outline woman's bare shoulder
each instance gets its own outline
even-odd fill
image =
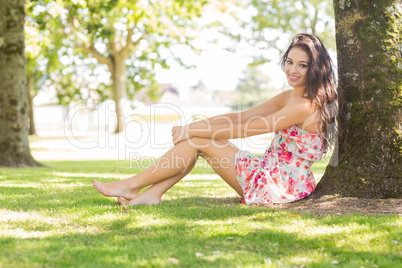
[[[298,111],[298,113],[303,114],[304,114],[305,120],[296,125],[305,130],[315,132],[319,132],[319,131],[321,124],[321,120],[319,111],[317,110],[309,99],[305,98],[297,99],[294,103],[294,109]]]
[[[307,98],[301,98],[296,100],[291,104],[290,105],[294,106],[296,110],[302,111],[308,114],[312,114],[316,112],[316,110],[314,107],[313,103]]]
[[[293,90],[287,90],[278,94],[273,98],[275,98],[278,105],[282,108],[288,105],[290,102],[292,98],[293,94]]]

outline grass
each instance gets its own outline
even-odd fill
[[[114,199],[104,197],[96,192],[90,184],[94,178],[106,181],[123,178],[138,171],[126,161],[47,161],[47,168],[25,169],[0,169],[0,267],[207,267],[401,267],[402,221],[398,215],[317,215],[262,207],[241,205],[237,197],[224,182],[215,177],[205,177],[200,174],[213,174],[211,170],[200,165],[192,172],[193,176],[180,182],[166,194],[162,205],[130,208],[125,213],[114,203]],[[323,173],[326,163],[317,163],[312,170],[316,173]]]

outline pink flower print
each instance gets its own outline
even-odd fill
[[[321,135],[316,135],[307,131],[303,131],[296,126],[292,126],[276,132],[270,147],[267,149],[262,157],[256,157],[251,154],[240,154],[237,159],[236,172],[242,174],[239,177],[239,183],[243,190],[243,194],[245,198],[246,204],[268,204],[273,202],[269,199],[272,193],[279,198],[278,202],[289,202],[303,198],[309,195],[315,188],[315,182],[309,168],[314,160],[320,159],[323,149],[323,139]],[[268,184],[274,186],[273,188],[267,186]]]
[[[276,185],[278,185],[278,178],[279,177],[275,176],[273,177],[272,178],[272,182]]]
[[[305,197],[308,196],[308,193],[304,192],[300,192],[302,193],[298,193],[298,198],[300,199]]]
[[[291,195],[295,194],[294,193],[294,187],[292,186],[293,187],[288,187],[286,191],[286,194]]]
[[[288,184],[289,186],[293,186],[294,184],[294,180],[291,178],[288,179]]]
[[[307,183],[304,185],[304,189],[305,188],[307,192],[312,193],[313,192],[315,188],[314,188],[313,184],[309,183]]]
[[[258,174],[255,176],[254,183],[255,184],[257,185],[258,184],[258,180],[261,178],[261,174]]]
[[[244,170],[243,166],[238,166],[240,165],[236,166],[236,171],[239,176]]]
[[[292,153],[288,152],[286,152],[284,156],[285,158],[286,163],[289,164],[293,162],[293,157]]]

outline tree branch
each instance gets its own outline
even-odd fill
[[[128,57],[130,53],[130,50],[132,42],[131,40],[133,35],[133,28],[130,28],[129,27],[127,36],[126,41],[126,45],[122,48],[121,53],[126,57]]]
[[[130,55],[131,51],[131,47],[134,47],[138,45],[141,40],[145,37],[147,33],[146,31],[134,42],[132,42],[133,30],[134,29],[130,28],[129,31],[126,41],[126,46],[122,49],[122,53],[126,56],[128,57]]]
[[[84,52],[88,54],[90,54],[94,57],[101,63],[108,65],[111,71],[113,66],[111,60],[103,55],[96,49],[92,43],[88,44],[83,44],[79,43],[76,41],[72,41],[76,46]],[[74,23],[71,18],[66,20],[66,22],[72,32],[76,33],[76,28],[74,27]],[[65,31],[64,26],[62,30],[65,34]],[[78,36],[77,34],[74,35]]]
[[[146,30],[141,36],[141,37],[136,40],[133,44],[133,46],[137,46],[139,43],[148,33]]]
[[[101,63],[108,65],[110,68],[112,65],[112,64],[111,60],[100,53],[96,49],[93,44],[91,44],[88,46],[74,42],[75,45],[83,51],[88,54],[90,54],[94,57]]]

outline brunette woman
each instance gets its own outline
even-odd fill
[[[189,173],[195,165],[199,156],[203,157],[223,180],[237,192],[245,204],[263,204],[292,202],[307,196],[313,192],[316,184],[310,168],[314,161],[319,161],[331,143],[334,136],[329,127],[337,111],[334,70],[327,50],[319,38],[309,34],[297,34],[281,59],[281,66],[292,89],[281,93],[260,105],[240,113],[232,113],[213,117],[184,126],[175,126],[171,131],[174,147],[164,154],[153,166],[134,176],[120,181],[105,183],[94,180],[93,185],[103,196],[118,197],[118,203],[125,205],[136,205],[159,204],[164,193]],[[274,140],[262,156],[257,156],[247,151],[240,150],[230,143],[227,139],[243,138],[275,131]],[[142,193],[139,194],[140,189],[152,185]]]

